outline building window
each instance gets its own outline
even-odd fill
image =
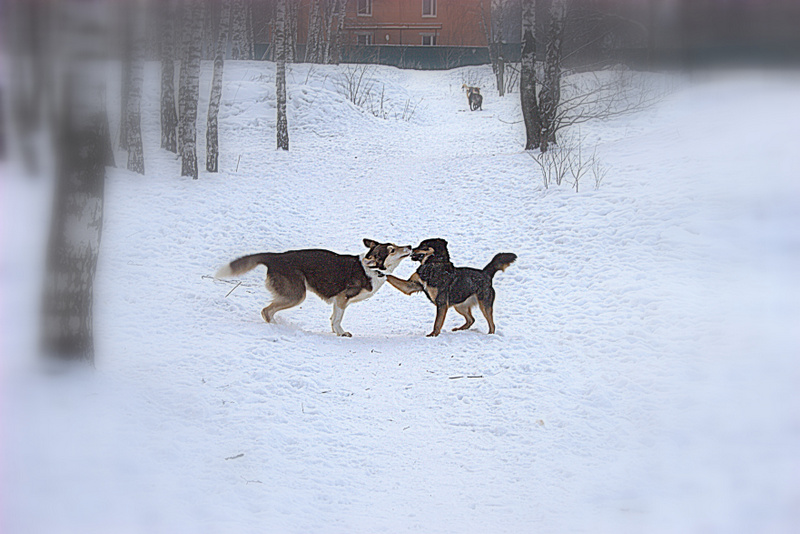
[[[372,16],[372,0],[357,0],[357,16]]]
[[[435,46],[437,43],[437,38],[436,34],[420,34],[421,36],[421,44],[425,46]]]
[[[373,37],[372,33],[357,33],[356,36],[357,41],[357,45],[373,45]]]
[[[422,0],[422,17],[437,17],[436,4],[436,0]]]

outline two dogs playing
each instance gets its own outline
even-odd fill
[[[480,93],[480,88],[473,86],[468,86],[465,82],[462,86],[462,90],[466,92],[469,106],[471,111],[474,111],[478,109],[482,109],[482,96]]]
[[[431,336],[439,336],[449,307],[454,307],[466,320],[465,324],[453,330],[466,330],[475,322],[470,310],[477,304],[487,321],[490,334],[495,332],[493,317],[494,290],[491,282],[497,270],[503,270],[516,260],[516,254],[500,253],[482,270],[464,267],[455,267],[450,260],[446,241],[438,238],[425,240],[415,248],[363,239],[368,251],[360,255],[341,255],[324,249],[306,249],[275,253],[262,253],[245,256],[231,262],[217,271],[215,278],[237,277],[261,265],[267,266],[266,286],[273,296],[273,301],[260,312],[267,323],[273,322],[276,312],[302,304],[308,289],[325,301],[333,304],[331,323],[333,332],[339,336],[352,337],[341,325],[345,309],[349,304],[369,299],[386,281],[407,295],[422,291],[437,308],[436,318]],[[409,257],[421,263],[414,274],[406,281],[391,274],[404,258]]]

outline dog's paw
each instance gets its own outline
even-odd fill
[[[346,332],[346,331],[339,334],[337,335],[340,337],[345,337],[349,338],[353,336],[352,335],[350,332]]]
[[[435,331],[430,333],[425,337],[437,337],[439,334],[439,332],[435,332]]]

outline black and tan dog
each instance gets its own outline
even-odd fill
[[[333,313],[331,319],[332,330],[339,336],[352,337],[340,326],[345,309],[349,304],[365,300],[375,294],[386,280],[386,274],[391,273],[403,259],[411,255],[412,246],[398,246],[391,243],[381,243],[368,239],[363,239],[364,244],[369,250],[363,255],[342,255],[323,249],[294,250],[281,253],[262,253],[245,256],[235,260],[224,266],[215,274],[215,278],[226,278],[238,276],[262,265],[267,266],[266,287],[273,295],[273,301],[260,312],[265,321],[271,323],[277,312],[299,305],[305,299],[307,289],[315,293],[324,301],[333,304]]]
[[[496,331],[493,316],[493,308],[495,293],[491,281],[498,270],[504,270],[517,259],[514,253],[498,253],[483,270],[466,267],[455,267],[450,260],[446,240],[438,238],[423,240],[412,252],[411,259],[420,262],[420,266],[407,281],[391,275],[387,276],[388,283],[406,294],[424,291],[429,300],[436,305],[437,311],[433,330],[428,336],[439,336],[448,310],[451,306],[466,319],[466,323],[452,330],[464,330],[470,328],[475,321],[470,309],[477,304],[487,321],[490,335]]]

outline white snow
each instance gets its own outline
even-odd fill
[[[676,77],[676,90],[650,109],[610,121],[584,124],[580,133],[611,170],[598,191],[588,182],[577,195],[568,185],[544,190],[534,161],[521,150],[524,138],[516,92],[501,99],[489,88],[490,68],[425,73],[380,67],[374,72],[393,110],[419,103],[411,120],[375,118],[337,93],[337,68],[293,65],[288,79],[290,152],[275,151],[274,65],[266,62],[228,62],[220,118],[220,174],[180,178],[180,162],[159,148],[158,64],[147,64],[143,105],[146,177],[114,169],[107,181],[104,229],[96,291],[97,369],[45,375],[32,360],[50,183],[21,177],[12,164],[4,166],[2,288],[4,311],[2,385],[2,531],[63,533],[352,532],[796,532],[800,526],[800,306],[800,150],[800,73],[748,71]],[[353,339],[330,334],[330,307],[312,295],[298,308],[278,313],[277,324],[264,324],[259,312],[268,301],[261,268],[234,282],[212,279],[215,269],[244,253],[314,247],[359,255],[363,237],[410,246],[430,236],[446,238],[455,264],[482,267],[497,252],[515,252],[520,259],[495,277],[497,335],[489,336],[481,316],[469,332],[449,332],[463,320],[451,310],[441,337],[428,339],[435,308],[421,295],[407,297],[387,285],[371,299],[348,307],[343,323]],[[483,112],[469,112],[460,84],[479,75],[485,79]],[[211,65],[203,63],[197,158],[201,169]],[[395,274],[409,276],[415,265],[406,259]]]

